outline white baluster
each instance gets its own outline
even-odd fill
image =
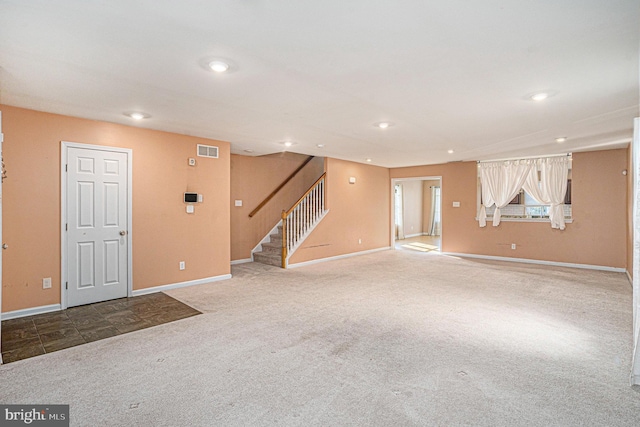
[[[309,212],[308,205],[308,198],[305,197],[304,202],[304,227],[302,235],[306,234],[307,229],[309,220],[308,217],[308,210]]]
[[[304,214],[302,205],[300,205],[299,210],[299,226],[297,234],[297,240],[296,244],[299,240],[301,235],[301,231],[303,224],[303,214]]]
[[[291,241],[291,229],[292,217],[292,213],[290,212],[287,218],[287,243],[286,241],[288,251],[292,248]]]

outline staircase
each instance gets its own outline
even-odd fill
[[[324,217],[328,211],[325,207],[325,180],[326,174],[323,174],[289,210],[282,212],[282,220],[271,232],[258,246],[261,250],[252,252],[252,257],[255,262],[286,268],[289,258]]]
[[[282,263],[282,244],[283,238],[282,229],[283,231],[282,225],[278,225],[277,229],[277,233],[271,234],[268,236],[270,241],[261,243],[261,251],[253,253],[253,261],[261,263],[281,267]]]

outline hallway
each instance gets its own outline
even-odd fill
[[[424,252],[441,252],[441,236],[417,236],[415,237],[409,238],[395,241],[395,250],[406,250]]]

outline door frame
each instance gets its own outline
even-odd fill
[[[71,142],[65,141],[61,141],[61,167],[60,171],[61,181],[61,226],[60,230],[61,240],[61,279],[60,283],[61,291],[61,309],[67,309],[67,293],[66,284],[68,280],[67,261],[67,235],[66,231],[67,217],[67,177],[66,168],[68,157],[68,149],[73,148],[114,152],[126,154],[127,158],[127,249],[127,297],[133,297],[132,256],[132,238],[133,234],[132,225],[132,149],[108,146],[104,146]]]
[[[396,242],[395,233],[395,214],[396,210],[395,199],[395,185],[408,181],[415,181],[438,180],[440,181],[441,224],[440,247],[440,252],[442,252],[443,240],[443,228],[442,224],[444,223],[443,206],[443,187],[442,176],[426,176],[422,177],[417,177],[395,178],[391,178],[391,224],[390,229],[391,247],[394,251]]]
[[[627,266],[627,275],[629,275],[629,270],[631,270],[633,316],[632,321],[633,340],[630,379],[631,385],[640,385],[640,196],[639,192],[640,188],[640,118],[634,118],[634,134],[633,139],[630,145],[631,155],[631,170],[632,206],[632,217],[630,226],[632,230],[632,266]]]
[[[2,180],[0,180],[0,246],[1,244],[0,251],[0,337],[1,335],[2,302],[2,259],[4,248],[4,243],[2,239],[2,204],[3,206],[2,197]],[[2,150],[3,148],[4,136],[2,132],[2,111],[0,111],[0,156],[3,162]],[[0,344],[0,365],[4,364],[3,363],[2,359],[1,346],[1,342]],[[0,174],[2,174],[4,170],[0,170]],[[2,169],[5,167],[2,165]]]

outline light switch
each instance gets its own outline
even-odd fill
[[[192,205],[187,205],[186,208],[186,212],[190,214],[193,213],[194,213],[194,206]]]
[[[236,207],[240,207],[243,206],[243,201],[241,200],[235,200],[235,205]]]
[[[203,196],[202,194],[198,194],[198,197],[197,198],[199,203],[202,203],[203,201]]]
[[[458,201],[454,201],[453,203],[453,207],[456,208],[456,207],[460,207],[460,202]]]

